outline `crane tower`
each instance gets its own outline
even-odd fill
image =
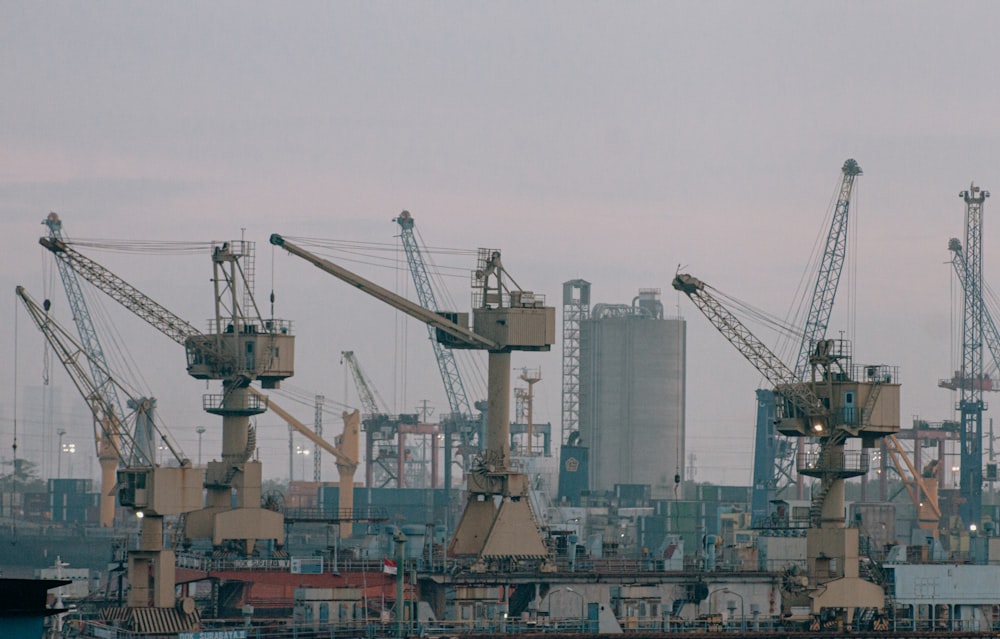
[[[825,338],[846,256],[850,205],[855,179],[863,173],[855,159],[847,159],[841,167],[842,177],[837,199],[815,281],[805,326],[793,370],[796,379],[805,380],[810,370],[810,357],[817,342]],[[757,394],[757,415],[751,505],[753,520],[759,521],[768,516],[771,501],[775,496],[781,479],[793,483],[794,456],[789,454],[795,447],[779,440],[774,426],[775,398],[769,389],[758,389]]]

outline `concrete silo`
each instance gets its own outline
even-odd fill
[[[588,317],[580,323],[579,409],[580,445],[589,449],[589,484],[591,490],[612,491],[620,484],[650,485],[653,499],[680,498],[676,477],[684,477],[686,325],[682,318],[665,318],[659,289],[641,289],[631,304],[596,304]]]

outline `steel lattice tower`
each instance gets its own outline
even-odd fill
[[[984,370],[983,357],[983,328],[984,324],[982,254],[982,206],[989,193],[972,184],[969,189],[960,193],[966,205],[965,274],[962,345],[963,357],[960,375],[961,398],[957,407],[961,417],[961,430],[960,434],[961,462],[960,491],[965,500],[960,507],[960,513],[965,524],[980,524],[982,516],[983,469],[982,452],[983,426],[982,414],[985,409],[982,386],[976,382],[982,379]]]
[[[583,320],[590,319],[590,283],[582,279],[575,279],[563,283],[562,338],[563,342],[562,363],[562,439],[565,444],[571,433],[579,430],[580,342],[580,327]]]

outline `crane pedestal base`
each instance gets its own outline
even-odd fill
[[[549,554],[530,506],[527,494],[528,483],[525,474],[490,473],[483,475],[470,474],[468,482],[470,496],[449,548],[449,556],[470,556],[478,559],[543,558]]]

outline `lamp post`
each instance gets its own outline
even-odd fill
[[[62,439],[67,431],[63,428],[59,428],[57,431],[58,438],[57,459],[57,479],[61,477],[61,471],[62,443]]]
[[[202,435],[206,432],[206,428],[202,426],[196,427],[196,432],[198,436],[198,452],[197,463],[200,468],[202,464]]]
[[[301,468],[302,472],[302,481],[305,481],[305,469],[306,459],[309,455],[311,451],[307,448],[300,446],[296,446],[296,454],[302,456]]]
[[[72,455],[75,454],[75,443],[67,443],[61,445],[60,452],[60,458],[62,453],[66,453],[70,455],[69,459],[68,468],[68,473],[71,478],[73,473],[72,466]]]

